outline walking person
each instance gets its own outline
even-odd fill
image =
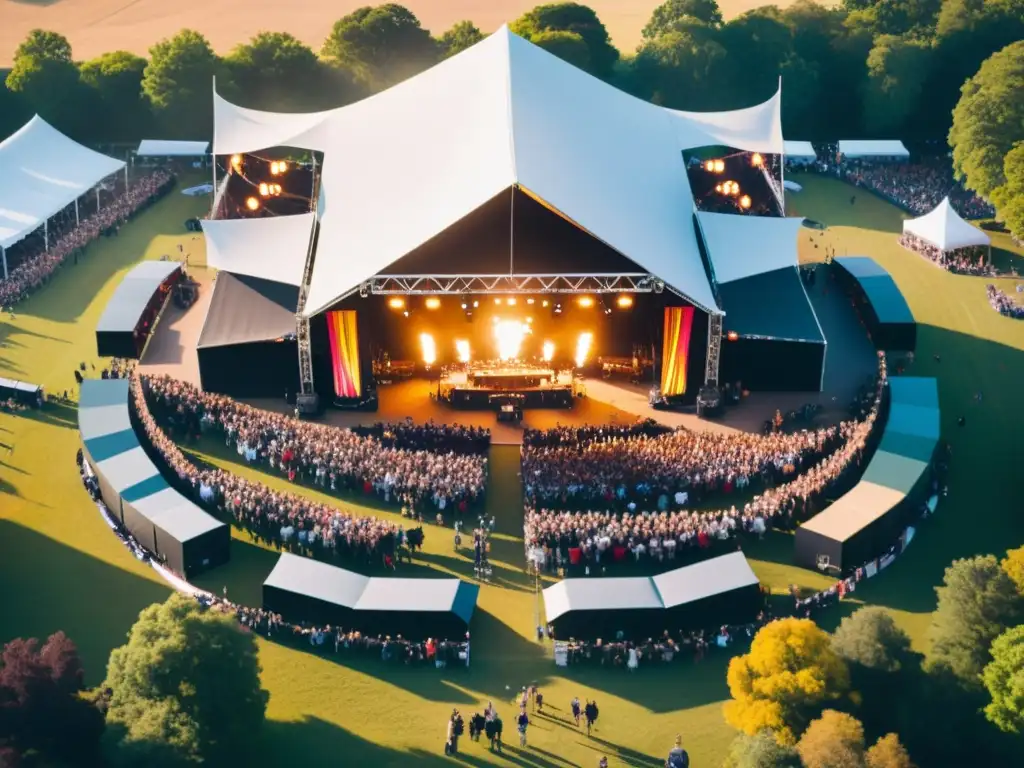
[[[527,747],[527,730],[529,723],[529,719],[525,707],[517,717],[517,729],[519,733],[520,741],[520,747]]]
[[[576,726],[579,727],[580,722],[581,710],[581,706],[578,697],[574,697],[571,702],[570,706],[572,714],[574,718]]]
[[[586,722],[588,736],[591,736],[592,729],[598,718],[599,711],[595,701],[588,701],[585,706],[584,710],[584,714]]]
[[[535,693],[536,712],[542,713],[543,709],[543,694],[534,687]]]
[[[444,755],[449,756],[454,754],[454,750],[453,746],[454,742],[454,731],[455,729],[454,714],[448,720],[446,728],[446,739],[444,747]]]

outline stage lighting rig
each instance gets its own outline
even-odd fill
[[[618,297],[616,302],[618,307],[621,309],[627,309],[633,306],[634,301],[632,296],[627,294],[623,294]]]
[[[426,309],[431,310],[435,310],[439,309],[441,305],[441,299],[435,296],[430,296],[425,299],[425,305]]]
[[[399,297],[393,297],[388,300],[388,306],[393,309],[400,310],[405,308],[405,302],[403,298]]]

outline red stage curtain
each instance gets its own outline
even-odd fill
[[[332,311],[327,313],[327,320],[334,378],[335,393],[339,397],[352,398],[361,397],[361,378],[359,358],[356,311]]]
[[[687,386],[687,368],[688,354],[694,311],[693,307],[667,307],[664,311],[664,337],[663,345],[661,391],[664,396],[677,396],[685,393]]]

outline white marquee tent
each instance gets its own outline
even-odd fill
[[[311,212],[307,214],[248,219],[202,220],[201,224],[207,245],[207,265],[217,269],[297,286],[301,284],[316,214]]]
[[[905,160],[909,159],[910,154],[902,142],[898,140],[840,140],[839,145],[839,153],[845,158],[851,159],[864,158],[889,159],[898,159]]]
[[[913,235],[945,252],[973,246],[990,246],[991,241],[989,236],[960,217],[958,213],[954,210],[947,197],[932,211],[920,217],[903,221],[903,233]]]
[[[714,267],[715,277],[718,283],[726,283],[788,267],[794,268],[798,266],[797,239],[804,218],[796,217],[783,218],[703,212],[698,212],[697,217]]]
[[[627,95],[518,37],[504,27],[479,44],[386,91],[346,107],[314,114],[276,114],[238,108],[214,94],[214,153],[220,155],[251,152],[278,145],[323,151],[318,252],[305,311],[315,314],[510,187],[518,185],[706,310],[718,311],[700,256],[690,217],[695,208],[680,151],[712,143],[752,151],[779,152],[782,148],[778,92],[769,102],[749,109],[711,115],[670,111]]]
[[[208,154],[209,142],[205,141],[153,140],[142,140],[135,154],[141,157],[145,156],[166,157],[201,157]]]
[[[58,131],[37,115],[18,131],[0,143],[0,249],[6,249],[46,223],[49,218],[71,204],[106,177],[124,168],[125,163],[82,146]]]
[[[798,164],[813,164],[818,158],[811,142],[807,141],[787,140],[784,143],[784,153],[786,161]]]

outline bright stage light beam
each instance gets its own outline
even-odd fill
[[[632,297],[628,295],[620,295],[617,299],[617,306],[622,309],[627,309],[633,306],[634,301]]]
[[[440,308],[441,304],[441,299],[435,296],[432,296],[425,299],[425,307],[429,310],[436,310]]]
[[[589,332],[583,332],[578,339],[576,349],[575,362],[577,367],[583,367],[590,351],[593,340],[593,334]]]
[[[457,358],[460,363],[469,363],[471,360],[471,350],[469,340],[456,340],[455,343]]]
[[[523,340],[527,332],[526,326],[518,320],[499,320],[494,327],[494,333],[498,347],[499,359],[504,360],[510,360],[518,358]]]
[[[394,297],[388,300],[388,304],[390,308],[398,310],[399,309],[403,309],[405,306],[405,302],[403,298],[398,297]]]
[[[550,363],[553,358],[555,350],[555,345],[553,341],[548,340],[543,342],[542,351],[543,360]]]
[[[589,308],[594,306],[594,299],[588,296],[584,296],[579,298],[578,303],[581,308]]]
[[[251,211],[256,211],[260,206],[259,200],[255,197],[249,197],[246,201],[246,207]]]
[[[433,337],[428,333],[420,333],[420,340],[423,362],[428,366],[436,363],[436,345]]]

